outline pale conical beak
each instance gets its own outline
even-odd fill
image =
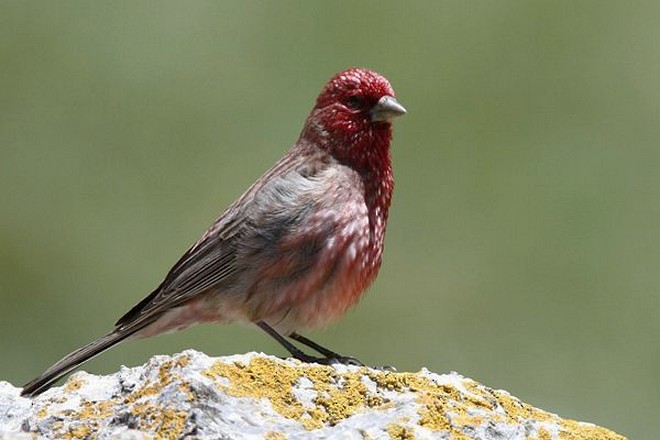
[[[383,96],[370,111],[371,119],[374,122],[378,121],[383,122],[391,122],[392,119],[406,114],[406,110],[393,96]]]

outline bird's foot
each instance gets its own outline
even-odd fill
[[[355,357],[338,355],[325,357],[319,357],[302,354],[304,355],[296,356],[296,358],[304,362],[309,363],[316,363],[324,365],[328,365],[339,364],[355,366],[365,366],[362,362]]]
[[[328,365],[339,364],[353,366],[367,366],[357,358],[350,356],[343,356],[335,353],[334,356],[318,357],[305,354],[301,352],[299,355],[295,356],[296,359],[306,363],[315,363],[323,365]],[[382,366],[375,366],[369,367],[375,370],[386,372],[397,372],[396,367],[389,365]]]
[[[385,366],[375,366],[371,367],[372,369],[381,371],[386,372],[397,372],[397,371],[396,367],[388,365],[383,365]]]

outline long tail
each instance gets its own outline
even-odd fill
[[[74,351],[63,358],[48,369],[41,375],[24,385],[21,395],[28,397],[36,396],[47,389],[60,378],[71,371],[100,353],[123,341],[137,331],[139,327],[137,328],[116,330]]]

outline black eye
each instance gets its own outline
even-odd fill
[[[364,100],[362,97],[355,95],[348,97],[347,101],[346,101],[348,106],[354,109],[360,109],[364,107]]]

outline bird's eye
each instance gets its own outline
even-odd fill
[[[347,102],[348,106],[354,109],[360,109],[364,106],[364,101],[362,97],[355,95],[348,97]]]

